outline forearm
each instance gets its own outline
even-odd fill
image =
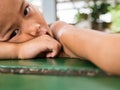
[[[59,39],[60,42],[70,50],[75,53],[78,57],[82,57],[87,59],[91,59],[92,58],[91,56],[95,55],[98,49],[98,47],[103,43],[100,43],[103,36],[104,38],[104,35],[105,34],[94,31],[88,30],[84,30],[82,29],[78,30],[75,28],[64,32]]]
[[[81,29],[81,34],[79,35],[84,35],[85,37],[84,36],[85,44],[83,41],[84,45],[83,43],[84,46],[83,46],[85,49],[86,56],[85,57],[96,65],[100,67],[103,70],[109,73],[114,74],[120,75],[120,54],[119,56],[120,52],[120,44],[119,39],[120,41],[120,35],[118,34],[112,34],[96,31],[90,30],[84,31],[84,34],[82,30]]]
[[[0,42],[0,59],[14,59],[18,58],[18,45],[16,44],[5,42]]]
[[[75,31],[77,30],[72,30],[68,32],[67,31],[63,33],[59,39],[62,44],[68,48],[73,52],[79,57],[81,57],[85,58],[89,60],[98,66],[103,70],[109,73],[116,74],[120,75],[120,54],[119,56],[120,52],[120,44],[119,39],[120,41],[120,36],[118,35],[109,34],[95,31],[87,30],[81,30]]]
[[[96,45],[98,41],[99,43],[100,41],[100,40],[103,35],[103,33],[97,32],[92,30],[88,30],[78,29],[75,27],[64,22],[59,21],[55,23],[51,26],[51,28],[53,31],[53,33],[56,39],[57,39],[62,43],[64,51],[69,55],[67,56],[74,57],[82,57],[88,59],[90,59],[89,54],[88,55],[89,51],[93,51],[94,50],[90,50],[97,46],[100,44]],[[91,54],[94,55],[92,54],[96,52],[95,51]],[[95,48],[93,49],[95,50]]]
[[[82,57],[88,60],[89,60],[99,67],[103,70],[109,73],[120,75],[120,42],[120,35],[118,34],[111,34],[97,31],[93,30],[86,30],[80,29],[78,30],[77,28],[69,26],[69,25],[63,22],[58,22],[52,25],[54,26],[52,27],[54,36],[60,41],[63,46],[64,52],[68,54],[68,56],[75,55],[77,57]],[[71,53],[68,53],[66,52],[70,52]],[[60,35],[59,33],[60,31]]]
[[[119,39],[120,41],[120,35],[118,34],[109,34],[107,35],[102,39],[102,43],[100,47],[98,53],[99,51],[98,55],[99,53],[98,57],[99,56],[97,60],[97,57],[94,59],[93,60],[94,63],[99,66],[104,70],[109,73],[120,75],[120,44]]]

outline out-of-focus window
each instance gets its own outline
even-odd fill
[[[42,0],[26,0],[29,2],[33,5],[38,9],[41,11],[42,11]]]
[[[78,12],[79,10],[81,13],[85,13],[89,14],[90,13],[90,9],[88,7],[87,0],[56,0],[57,2],[57,15],[58,19],[69,23],[76,23],[75,18],[75,16]]]
[[[83,27],[84,29],[84,27],[91,28],[97,30],[105,31],[107,29],[111,30],[113,28],[118,29],[119,33],[120,32],[120,28],[117,26],[120,26],[119,18],[118,18],[120,14],[119,13],[120,9],[119,6],[120,8],[119,2],[120,4],[120,0],[56,0],[57,6],[56,4],[57,8],[57,16],[58,20],[60,20],[70,23],[75,24],[79,24],[79,27]]]

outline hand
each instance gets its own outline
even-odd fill
[[[51,37],[47,35],[43,35],[41,36],[26,42],[19,45],[19,49],[18,53],[19,51],[18,58],[23,59],[35,58],[37,56],[42,55],[40,54],[45,53],[46,57],[49,57],[47,58],[51,57],[55,57],[59,52],[61,48],[61,45],[56,40]]]

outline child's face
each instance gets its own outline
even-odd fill
[[[39,12],[24,0],[2,0],[0,3],[0,41],[13,42],[22,42],[33,39],[34,38],[41,35],[47,34],[51,36],[52,36],[52,34],[42,15],[40,12]]]

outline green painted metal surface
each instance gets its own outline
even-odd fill
[[[0,61],[0,72],[5,73],[23,74],[29,74],[50,75],[60,75],[64,76],[62,75],[71,76],[96,76],[105,75],[105,73],[103,72],[95,66],[89,62],[85,61],[86,60],[77,59],[61,58],[58,58],[54,59],[43,59],[27,60],[12,60]]]
[[[85,61],[81,61],[80,59],[73,59],[63,58],[60,58],[56,59],[43,59],[25,60],[1,60],[0,63],[0,73],[1,71],[0,78],[0,90],[119,90],[120,88],[120,84],[119,86],[120,80],[120,78],[115,76],[107,76],[98,68],[89,62]],[[50,74],[44,73],[44,75],[42,75],[43,73],[36,74],[39,72],[39,68],[41,71],[41,69],[50,71],[53,70],[61,72],[59,71],[66,71],[70,70],[69,73],[66,74],[66,73],[61,74],[59,73],[52,75],[54,74]],[[71,75],[71,73],[74,73],[73,70],[78,71],[84,71],[88,72],[91,71],[95,71],[91,73],[84,73],[86,72],[81,73],[78,75]],[[27,67],[27,70],[32,68],[33,69],[28,72],[30,73],[23,73],[23,71],[20,73],[18,73],[22,68],[22,70],[26,69]],[[96,72],[101,72],[97,74],[95,74],[93,73]],[[15,71],[15,70],[18,71],[16,74]],[[35,72],[33,76],[33,71]],[[3,71],[6,70],[5,72]]]

